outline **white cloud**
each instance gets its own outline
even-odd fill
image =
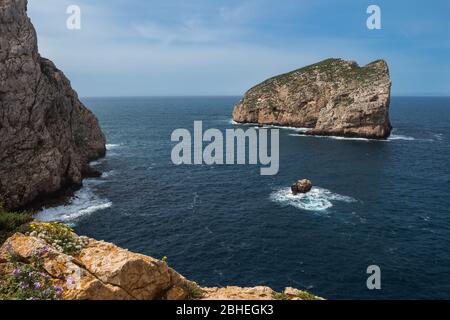
[[[141,36],[146,39],[151,40],[165,44],[200,44],[224,42],[231,39],[236,36],[242,35],[244,31],[226,27],[220,27],[206,24],[202,21],[194,18],[190,18],[175,25],[169,26],[153,22],[139,23],[132,24],[133,29]]]
[[[276,34],[272,34],[270,39],[258,42],[258,35],[264,34],[264,30],[258,30],[258,26],[249,27],[253,22],[269,15],[267,8],[261,8],[261,3],[251,0],[235,5],[208,7],[207,14],[203,15],[198,12],[189,12],[175,14],[168,19],[158,19],[159,12],[147,15],[132,10],[122,15],[113,4],[117,2],[95,2],[83,0],[30,0],[30,15],[38,33],[40,51],[42,55],[51,59],[66,73],[82,96],[103,95],[171,95],[194,94],[240,94],[253,85],[270,76],[297,68],[330,57],[340,57],[358,61],[361,65],[379,58],[387,58],[395,84],[394,88],[407,90],[410,83],[417,87],[410,75],[400,83],[408,67],[417,65],[422,68],[427,63],[415,62],[393,48],[389,51],[382,47],[375,47],[371,39],[353,39],[316,37],[308,38],[302,35],[292,35],[281,44],[276,41]],[[82,31],[70,31],[65,28],[66,8],[70,4],[79,4],[82,10]],[[173,12],[172,7],[158,9]]]

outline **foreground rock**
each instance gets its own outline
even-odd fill
[[[88,168],[88,162],[105,154],[105,140],[96,118],[79,100],[69,81],[59,69],[50,61],[41,57],[38,52],[36,32],[26,13],[27,0],[1,0],[0,5],[0,183],[0,202],[4,202],[5,209],[15,209],[26,205],[40,197],[60,190],[66,187],[81,184],[84,173],[91,173]]]
[[[102,300],[106,299],[123,300],[136,299],[140,300],[163,299],[173,297],[175,292],[180,292],[174,296],[179,300],[187,298],[192,287],[196,286],[195,283],[189,281],[167,266],[165,262],[146,256],[130,252],[107,242],[90,239],[88,244],[77,256],[71,256],[63,253],[50,246],[44,240],[37,238],[17,233],[6,241],[0,250],[0,265],[3,265],[3,271],[7,273],[11,252],[25,263],[31,262],[38,252],[42,253],[43,267],[45,271],[55,282],[63,288],[63,299],[81,299]]]
[[[307,179],[302,179],[304,180],[299,180],[294,184],[291,186],[291,190],[294,195],[298,194],[299,193],[305,193],[309,192],[312,188],[312,183],[311,181]]]
[[[0,249],[0,280],[14,273],[12,259],[18,259],[25,264],[31,264],[39,254],[44,274],[49,276],[56,285],[62,287],[62,299],[93,300],[147,300],[160,299],[175,300],[196,299],[219,300],[259,300],[284,299],[300,299],[304,297],[311,299],[318,298],[305,292],[296,289],[293,295],[275,293],[272,289],[266,287],[244,288],[237,287],[215,288],[201,288],[194,282],[188,280],[167,266],[166,262],[144,255],[133,253],[106,242],[89,239],[87,245],[75,256],[65,254],[51,246],[42,239],[17,233],[6,241]]]
[[[383,139],[388,137],[392,129],[389,118],[390,89],[391,85],[388,67],[385,61],[377,60],[363,67],[359,66],[354,62],[337,59],[329,59],[267,80],[249,90],[235,108],[233,114],[234,121],[241,123],[253,123],[310,128],[308,134],[317,135],[329,135]]]
[[[269,287],[261,286],[250,288],[245,288],[233,286],[229,286],[224,288],[203,288],[204,295],[202,299],[205,300],[323,300],[323,298],[315,296],[304,291],[288,287],[281,293],[276,292]]]

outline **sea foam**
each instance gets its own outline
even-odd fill
[[[386,139],[373,139],[358,137],[348,137],[336,136],[314,135],[309,135],[294,133],[296,134],[288,134],[291,136],[301,137],[314,138],[332,139],[334,140],[355,141],[362,141],[367,142],[371,141],[380,142],[386,142],[399,140],[404,141],[414,141],[417,139],[415,138],[410,136],[402,135],[391,134],[391,136]]]
[[[403,135],[391,134],[391,136],[387,139],[391,141],[396,140],[412,141],[417,140],[414,137],[408,136]]]
[[[112,203],[107,199],[103,199],[96,195],[91,188],[88,183],[83,187],[77,191],[67,204],[55,207],[44,208],[34,216],[39,220],[46,221],[55,221],[68,222],[70,223],[83,216],[89,215],[97,211],[106,209],[111,207]]]
[[[396,140],[405,141],[413,141],[418,140],[411,136],[396,134],[392,134],[386,139],[373,139],[357,137],[350,137],[319,135],[306,135],[305,133],[312,128],[294,127],[286,126],[268,125],[264,125],[264,128],[272,128],[288,130],[297,132],[289,134],[290,136],[303,137],[321,138],[338,140],[355,141],[377,141],[381,142],[398,141]],[[259,128],[258,123],[238,123],[231,119],[230,123],[234,125],[241,125],[254,126],[255,128]],[[435,139],[439,141],[442,140],[442,135],[434,135]],[[423,141],[430,141],[428,138]]]
[[[116,149],[122,146],[122,144],[106,144],[106,150],[109,150],[107,151],[111,150]]]
[[[337,194],[330,191],[326,189],[318,187],[313,187],[311,191],[305,194],[293,195],[290,188],[283,188],[276,191],[270,195],[271,200],[275,202],[279,203],[283,205],[289,205],[295,207],[299,209],[311,211],[323,211],[333,207],[333,203],[337,201],[350,203],[358,201],[354,199],[354,198]]]

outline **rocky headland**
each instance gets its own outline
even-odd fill
[[[66,188],[80,186],[84,176],[93,174],[87,163],[105,154],[105,139],[95,115],[82,104],[65,75],[50,61],[39,55],[36,32],[27,14],[27,0],[1,0],[0,5],[0,200],[7,209],[16,209],[24,207],[37,200]]]
[[[37,296],[35,285],[39,282],[39,293],[47,291],[47,296],[40,296],[39,299],[52,298],[71,300],[194,300],[200,299],[211,300],[311,300],[322,299],[307,292],[292,288],[287,288],[280,294],[268,287],[261,286],[250,288],[232,286],[221,288],[209,288],[201,287],[196,283],[187,279],[168,266],[167,258],[159,259],[131,252],[106,242],[78,236],[62,224],[33,222],[24,233],[17,233],[7,239],[0,249],[0,299],[2,299],[2,291],[11,294],[10,290],[1,288],[17,288],[16,282],[32,288],[22,288],[20,299],[25,294]],[[28,284],[29,276],[33,280]]]
[[[328,59],[321,62],[281,75],[269,79],[257,85],[248,91],[236,106],[233,112],[233,120],[239,123],[257,123],[261,125],[273,125],[309,128],[306,134],[383,139],[389,137],[392,128],[389,117],[389,108],[391,83],[387,63],[382,60],[378,60],[361,67],[356,62],[339,59]]]

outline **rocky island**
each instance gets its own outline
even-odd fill
[[[53,63],[39,55],[35,29],[27,16],[27,0],[1,0],[0,5],[0,184],[0,200],[7,209],[15,209],[23,207],[38,199],[72,186],[80,186],[83,176],[92,174],[87,162],[105,155],[105,138],[95,116],[81,103],[67,78]]]
[[[382,60],[378,60],[361,67],[356,62],[339,59],[328,59],[321,62],[281,75],[269,79],[257,85],[248,91],[236,106],[233,112],[233,120],[238,123],[256,123],[260,125],[275,125],[308,128],[307,134],[382,139],[389,137],[392,128],[389,117],[389,108],[391,83],[387,63]]]

